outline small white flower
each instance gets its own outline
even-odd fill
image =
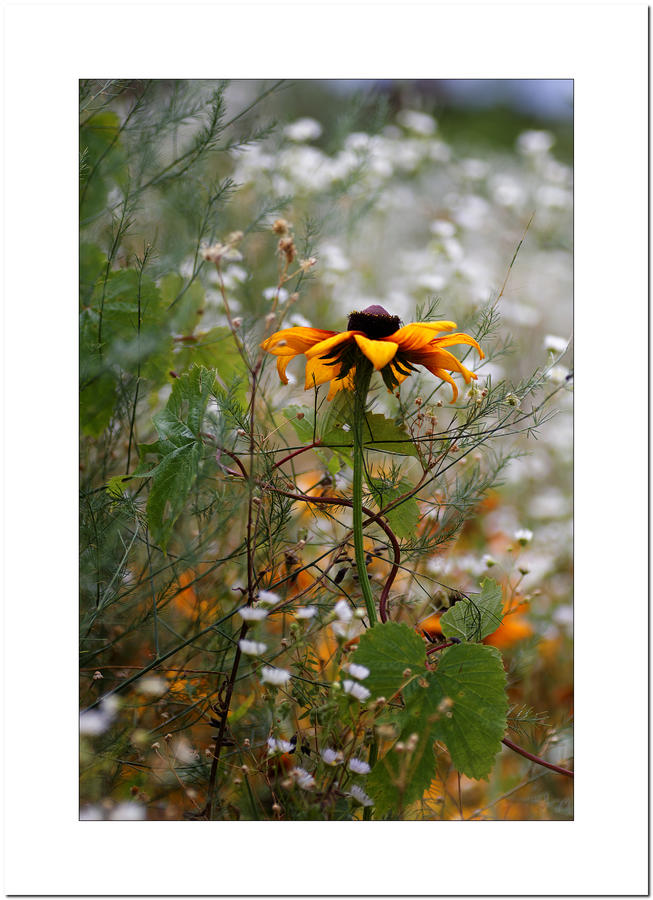
[[[482,558],[482,563],[488,568],[492,567],[497,564],[495,560],[490,554],[485,554]]]
[[[456,231],[455,226],[452,222],[445,220],[439,219],[433,221],[430,226],[430,229],[432,233],[440,237],[446,238],[450,238],[454,236]]]
[[[326,748],[320,752],[323,760],[327,765],[332,766],[340,765],[343,761],[343,755],[341,751],[336,751],[330,748]]]
[[[278,296],[279,303],[285,303],[289,296],[288,291],[284,288],[270,287],[263,290],[263,298],[269,301],[273,300]]]
[[[548,380],[557,385],[563,384],[566,380],[570,372],[564,366],[556,365],[551,368],[547,373]]]
[[[259,591],[257,599],[260,604],[269,605],[274,605],[280,601],[280,596],[273,592],[265,590]]]
[[[244,621],[260,621],[266,618],[268,614],[266,610],[262,608],[244,607],[238,611],[238,613]]]
[[[345,693],[349,694],[359,701],[364,702],[370,697],[370,691],[362,685],[349,679],[345,679],[342,683],[343,689]]]
[[[350,432],[351,428],[351,426],[346,423],[342,425],[342,430],[346,432]]]
[[[111,812],[109,818],[115,821],[137,821],[146,819],[146,810],[143,805],[135,802],[128,801],[117,804]]]
[[[544,341],[544,347],[546,351],[556,354],[561,354],[566,350],[569,342],[566,338],[550,334],[545,336]]]
[[[288,753],[292,751],[293,745],[288,741],[281,739],[277,739],[273,737],[269,737],[267,740],[269,756],[275,753]]]
[[[362,680],[368,677],[371,671],[365,666],[354,663],[350,663],[348,667],[348,671],[351,676],[357,679]]]
[[[517,142],[518,150],[525,155],[537,155],[545,153],[553,146],[555,139],[551,133],[544,131],[529,130],[522,133],[519,137]]]
[[[397,122],[405,128],[423,136],[429,136],[435,133],[437,124],[433,117],[427,114],[418,111],[410,110],[401,110],[397,116]]]
[[[168,688],[168,684],[163,678],[156,676],[151,676],[141,679],[139,682],[139,690],[147,695],[154,696],[161,696],[167,692]]]
[[[290,678],[290,672],[284,669],[280,669],[269,666],[263,666],[261,670],[261,681],[275,686],[280,686],[286,684]]]
[[[299,143],[317,139],[322,133],[322,127],[320,123],[313,118],[305,117],[299,119],[285,127],[284,132],[287,137],[291,140]]]
[[[350,606],[344,599],[339,599],[334,606],[334,611],[336,615],[341,622],[350,622],[353,616],[353,612]]]
[[[265,652],[268,646],[265,643],[243,639],[240,639],[239,644],[241,652],[247,655],[257,656]]]
[[[104,819],[103,811],[101,807],[97,805],[88,805],[88,804],[80,808],[79,817],[80,821],[100,821]]]
[[[313,776],[301,767],[295,767],[291,773],[299,787],[305,790],[311,789],[315,784],[315,780]]]
[[[314,617],[317,613],[317,607],[313,606],[309,606],[305,607],[300,607],[296,609],[294,614],[297,619],[309,619]]]
[[[515,538],[523,547],[527,544],[532,540],[533,536],[533,532],[528,529],[520,529],[515,532]]]
[[[355,637],[358,631],[356,622],[350,622],[336,621],[331,626],[335,635],[345,641],[350,640]]]
[[[350,796],[363,806],[370,806],[374,805],[374,802],[359,785],[352,785],[352,786],[349,792]]]
[[[348,764],[348,768],[353,772],[357,774],[364,775],[368,774],[371,770],[369,764],[366,762],[357,758],[351,758]]]

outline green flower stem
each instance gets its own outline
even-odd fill
[[[367,360],[357,365],[354,388],[354,411],[353,486],[353,529],[356,566],[360,585],[367,611],[370,627],[377,623],[377,613],[365,562],[365,555],[363,535],[363,511],[362,497],[364,437],[366,400],[372,373],[372,365]]]

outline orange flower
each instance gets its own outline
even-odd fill
[[[484,355],[475,338],[461,332],[438,336],[442,332],[456,328],[455,322],[445,321],[412,323],[401,327],[399,317],[390,315],[382,306],[373,305],[360,312],[354,311],[349,315],[348,330],[340,333],[305,327],[296,327],[280,330],[261,343],[263,349],[277,357],[277,369],[282,383],[287,384],[286,367],[293,358],[304,353],[306,358],[305,390],[330,381],[329,400],[342,388],[352,389],[356,363],[365,358],[371,362],[375,370],[380,371],[387,388],[392,391],[415,370],[414,364],[422,365],[437,377],[451,385],[454,402],[459,394],[450,372],[459,372],[467,383],[478,377],[463,365],[446,347],[459,344],[472,345],[483,359]]]

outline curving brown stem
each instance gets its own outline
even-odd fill
[[[368,518],[363,524],[364,525],[374,522],[385,532],[392,546],[394,558],[392,568],[384,585],[379,602],[379,616],[382,622],[387,622],[387,600],[389,592],[399,570],[400,554],[400,548],[397,539],[389,525],[384,521],[381,515],[362,505],[362,510]],[[285,491],[271,485],[265,486],[286,497],[302,502],[342,506],[352,508],[354,503],[343,498],[326,496],[316,497]]]
[[[574,772],[561,766],[558,766],[530,753],[507,738],[503,738],[502,743],[515,752],[527,759],[539,765],[549,769],[557,773],[573,778]]]

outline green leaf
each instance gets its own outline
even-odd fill
[[[433,736],[445,744],[455,767],[459,772],[475,779],[485,778],[489,775],[506,729],[508,705],[506,693],[506,676],[499,651],[492,647],[476,644],[460,644],[443,651],[436,671],[429,674],[427,690],[420,690],[418,686],[411,692],[410,701],[416,701],[419,693],[429,710],[429,717],[433,723]],[[417,710],[407,698],[406,702],[413,716]]]
[[[165,409],[152,418],[161,440],[139,447],[140,462],[133,475],[152,478],[146,509],[148,524],[155,542],[165,549],[176,520],[182,512],[197,475],[203,451],[200,433],[208,403],[215,386],[215,374],[204,367],[196,366],[175,381]],[[153,466],[147,462],[150,456],[158,457],[158,462]]]
[[[248,373],[229,329],[222,326],[217,326],[207,331],[194,334],[193,339],[177,347],[174,356],[174,369],[181,373],[193,365],[201,365],[214,370],[221,384],[227,392],[232,391],[235,398],[242,403],[246,400],[248,385]]]
[[[409,749],[397,751],[396,744],[376,763],[366,782],[366,789],[375,802],[375,817],[383,817],[389,813],[402,814],[408,806],[420,800],[435,775],[435,757],[433,747],[434,739],[429,730],[410,724],[402,732],[398,740],[404,743],[408,742]],[[416,734],[415,742],[411,749],[411,737]]]
[[[201,455],[201,449],[199,443],[193,442],[177,448],[161,460],[153,477],[146,508],[148,523],[154,541],[165,550],[174,525],[182,511],[195,480]]]
[[[175,333],[192,334],[201,319],[204,306],[205,294],[203,285],[197,278],[187,287],[181,275],[172,272],[165,275],[160,279],[159,287],[164,305],[170,311],[171,319],[171,328]]]
[[[104,372],[91,379],[81,390],[80,397],[80,427],[84,433],[93,437],[98,437],[106,428],[109,424],[115,411],[116,403],[116,382],[111,372]]]
[[[331,448],[338,453],[352,466],[351,454],[353,449],[353,433],[346,412],[347,406],[341,407],[342,416],[328,414],[323,422],[318,422],[314,429],[314,411],[311,407],[292,405],[283,410],[283,414],[291,423],[301,441],[311,443],[314,432],[325,449]],[[416,455],[416,450],[408,434],[391,420],[380,414],[367,414],[364,435],[365,448],[387,454]],[[302,414],[302,418],[297,419],[297,413]]]
[[[448,638],[455,637],[467,641],[479,641],[495,631],[501,623],[503,616],[503,596],[501,587],[492,579],[484,579],[481,585],[481,593],[470,594],[469,599],[463,598],[459,600],[445,613],[441,617],[440,622],[443,634]]]
[[[355,663],[366,666],[371,672],[363,683],[371,692],[373,697],[384,696],[388,699],[399,691],[412,675],[426,674],[426,657],[424,640],[408,625],[392,622],[376,624],[361,636],[358,647],[353,657]]]
[[[405,500],[392,510],[388,511],[385,515],[394,533],[399,537],[407,540],[415,537],[418,523],[420,518],[420,510],[414,497]],[[368,478],[368,482],[373,493],[375,502],[380,509],[409,491],[413,486],[409,481],[403,480],[393,484],[387,478],[377,477]]]

